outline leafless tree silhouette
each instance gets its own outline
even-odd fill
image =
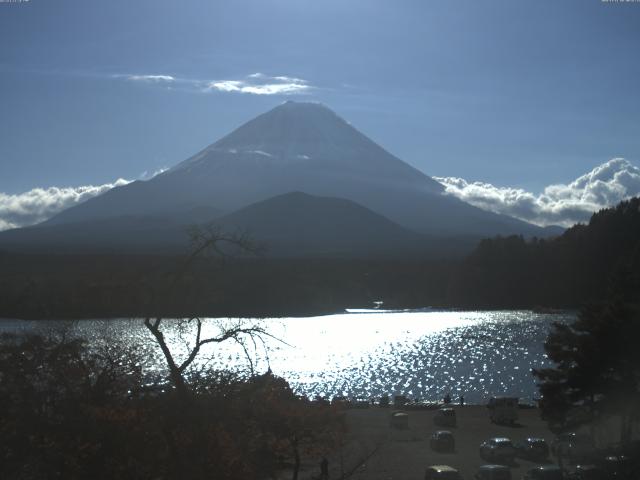
[[[163,354],[167,364],[170,379],[179,394],[186,394],[189,390],[185,377],[185,372],[195,361],[203,346],[210,344],[219,344],[230,340],[238,343],[242,347],[253,373],[253,364],[250,353],[246,346],[246,341],[252,342],[255,348],[258,341],[264,345],[265,337],[275,338],[266,331],[264,327],[246,320],[239,320],[226,325],[220,325],[215,335],[203,337],[203,320],[198,317],[177,320],[179,328],[183,328],[195,325],[195,338],[189,347],[186,357],[181,361],[177,360],[176,355],[171,351],[163,330],[163,317],[148,317],[143,321],[146,327],[155,339]],[[247,232],[226,232],[214,224],[208,224],[191,227],[188,232],[191,240],[191,250],[182,265],[173,274],[172,290],[180,279],[187,273],[197,259],[208,254],[213,254],[217,259],[224,260],[242,254],[258,255],[263,251],[263,247],[252,240]]]

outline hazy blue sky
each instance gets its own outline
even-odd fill
[[[460,177],[535,190],[554,182],[567,182],[614,156],[640,160],[640,3],[614,3],[597,0],[447,0],[432,1],[320,0],[107,0],[32,0],[19,3],[0,3],[0,192],[15,193],[39,186],[101,184],[121,177],[130,179],[179,162],[248,119],[288,99],[322,101],[396,155],[431,175]],[[256,95],[270,90],[290,89],[293,94]]]

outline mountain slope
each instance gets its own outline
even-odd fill
[[[346,198],[360,204],[407,228],[432,235],[469,235],[482,236],[514,233],[545,236],[544,230],[513,218],[484,211],[444,194],[442,185],[394,156],[369,139],[327,108],[319,104],[287,102],[255,118],[192,157],[148,181],[136,182],[120,187],[65,211],[45,223],[52,225],[126,215],[166,215],[180,217],[182,211],[205,206],[214,207],[228,213],[253,203],[293,191],[299,191],[318,196]]]
[[[338,255],[403,254],[419,251],[423,246],[425,239],[420,235],[408,230],[373,212],[351,201],[344,199],[312,196],[301,192],[292,192],[251,205],[220,219],[215,222],[227,230],[235,230],[248,231],[254,239],[266,246],[268,254],[278,256]]]
[[[171,253],[186,252],[188,245],[187,225],[179,223],[172,218],[157,216],[124,215],[115,217],[102,218],[61,224],[49,224],[10,230],[0,232],[0,250],[27,253],[52,253],[56,254],[67,253]]]
[[[478,237],[462,237],[450,238],[427,236],[411,231],[352,201],[338,198],[313,196],[300,192],[292,192],[252,204],[230,214],[204,222],[225,232],[247,234],[252,241],[263,248],[265,257],[401,258],[422,259],[459,257],[469,252],[477,243]],[[0,249],[12,252],[61,254],[70,253],[97,254],[182,254],[191,251],[189,230],[202,212],[196,212],[192,215],[179,219],[166,216],[148,216],[129,215],[66,223],[44,225],[0,232]]]

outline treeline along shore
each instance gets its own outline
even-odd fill
[[[179,256],[108,255],[22,255],[0,254],[2,273],[0,280],[0,317],[32,319],[73,318],[107,318],[155,315],[179,317],[189,315],[212,316],[302,316],[332,313],[348,307],[371,306],[376,300],[384,300],[386,307],[412,308],[427,305],[445,306],[447,285],[454,266],[451,261],[435,262],[414,262],[406,260],[282,259],[234,259],[221,262],[215,259],[201,259],[176,281],[173,273],[181,268],[184,258]]]
[[[433,255],[416,258],[398,256],[394,258],[275,258],[271,257],[199,258],[177,278],[185,257],[177,255],[69,254],[21,254],[0,251],[0,317],[34,319],[59,318],[100,318],[153,315],[174,316],[195,315],[212,316],[300,316],[329,313],[349,307],[370,307],[374,301],[382,301],[387,308],[411,308],[429,306],[445,308],[574,308],[600,299],[608,290],[624,283],[634,288],[640,284],[640,199],[635,198],[594,214],[588,225],[576,225],[558,237],[546,240],[516,236],[485,239],[466,257],[435,259]]]

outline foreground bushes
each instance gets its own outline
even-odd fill
[[[342,431],[340,416],[334,409],[295,396],[286,382],[269,373],[244,379],[230,373],[212,372],[191,376],[189,394],[179,394],[161,379],[151,380],[142,376],[139,357],[115,347],[88,347],[82,340],[57,337],[3,335],[0,340],[0,476],[7,479],[135,479],[142,478],[165,479],[236,479],[271,478],[284,469],[291,470],[295,479],[302,456],[319,456],[336,444]]]

